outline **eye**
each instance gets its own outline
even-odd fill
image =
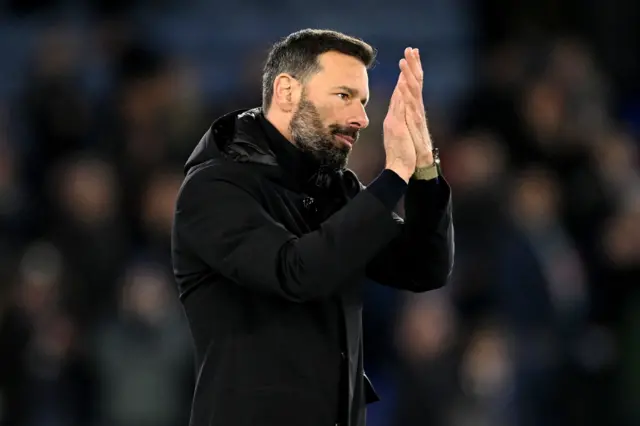
[[[338,93],[337,96],[344,100],[349,100],[350,98],[349,94],[345,93],[341,92],[343,93]]]

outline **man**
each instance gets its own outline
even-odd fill
[[[363,286],[367,278],[384,285],[420,292],[444,286],[453,264],[453,231],[451,223],[450,190],[434,159],[422,101],[422,72],[418,51],[408,48],[400,64],[401,72],[384,125],[386,170],[366,189],[346,167],[347,157],[361,130],[369,125],[365,109],[369,95],[367,70],[374,60],[374,50],[364,42],[334,31],[302,30],[274,45],[263,71],[263,108],[230,113],[214,122],[185,164],[186,177],[178,197],[173,234],[173,267],[196,347],[197,379],[191,416],[191,426],[361,426],[365,424],[365,404],[378,399],[363,371],[361,316]],[[391,211],[406,192],[406,223]]]

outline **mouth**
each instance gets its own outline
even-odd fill
[[[354,137],[343,134],[335,134],[336,139],[343,143],[349,147],[352,147],[355,142],[355,138]]]

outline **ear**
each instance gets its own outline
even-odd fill
[[[275,78],[272,104],[278,106],[278,108],[284,112],[292,112],[296,108],[300,98],[301,92],[301,84],[292,76],[286,73],[282,73]]]

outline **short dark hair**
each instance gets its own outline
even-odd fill
[[[318,58],[321,54],[333,51],[357,58],[368,68],[372,66],[376,57],[376,50],[370,45],[360,39],[332,30],[306,29],[292,33],[272,46],[263,70],[262,83],[262,105],[265,112],[270,108],[273,96],[273,87],[276,77],[282,73],[288,73],[302,81],[320,70]]]

